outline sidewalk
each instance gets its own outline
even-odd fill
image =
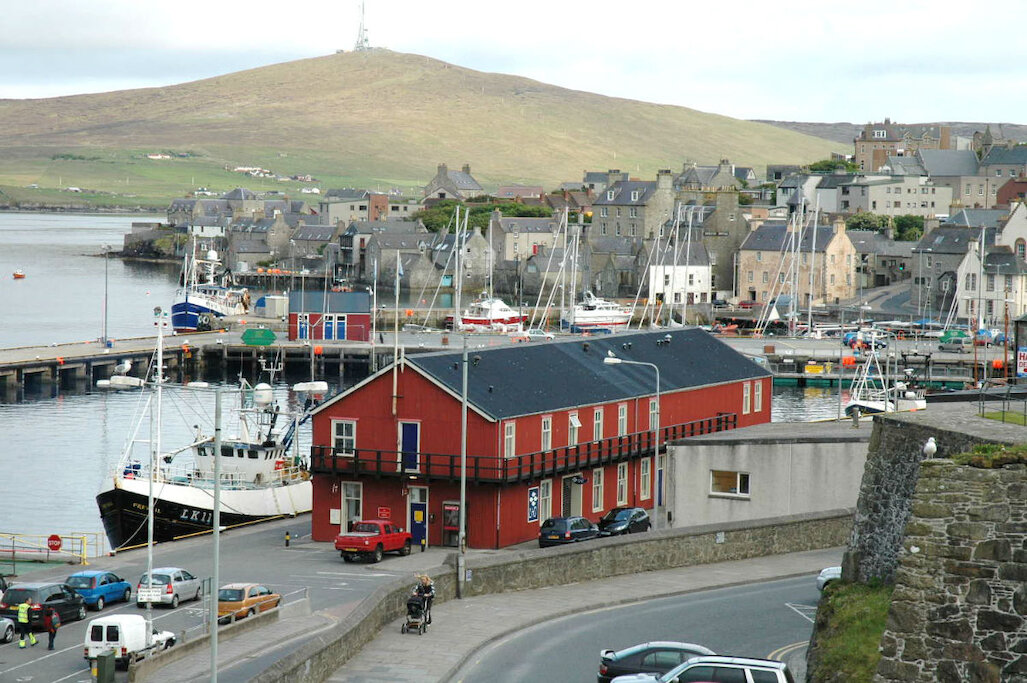
[[[665,596],[809,574],[811,581],[822,568],[839,564],[844,548],[823,550],[768,556],[744,560],[627,575],[591,582],[448,601],[435,605],[433,624],[426,635],[434,636],[429,642],[446,643],[446,647],[419,647],[416,662],[410,658],[411,638],[400,633],[401,618],[384,628],[375,639],[327,680],[337,683],[424,682],[446,681],[479,649],[505,635],[567,614]],[[789,667],[796,663],[796,680],[802,680],[805,669],[803,648],[789,662]],[[574,605],[573,609],[562,610],[556,605]],[[606,596],[619,596],[613,601]]]

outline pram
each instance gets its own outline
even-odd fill
[[[405,621],[401,627],[401,633],[416,632],[420,635],[426,631],[428,615],[427,598],[414,594],[409,597],[406,604],[407,612]]]

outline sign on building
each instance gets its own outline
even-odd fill
[[[528,494],[528,508],[527,521],[530,523],[539,521],[539,486],[529,488]]]

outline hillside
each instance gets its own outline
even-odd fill
[[[509,182],[532,182],[549,186],[580,179],[584,170],[622,169],[640,177],[652,177],[659,168],[679,169],[686,159],[711,164],[722,158],[761,169],[767,163],[806,163],[846,149],[843,145],[759,123],[738,120],[681,107],[646,103],[561,88],[520,77],[479,72],[416,55],[376,50],[339,54],[279,64],[168,87],[34,100],[0,100],[0,190],[17,199],[51,201],[56,188],[71,186],[117,194],[117,201],[162,201],[203,185],[215,190],[244,185],[256,189],[295,190],[302,185],[252,179],[225,170],[239,165],[264,167],[283,175],[312,174],[322,187],[361,186],[410,192],[429,181],[441,161],[455,168],[467,162],[486,188]],[[145,154],[165,150],[189,156],[151,161]]]

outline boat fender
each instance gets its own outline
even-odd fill
[[[279,459],[275,461],[275,465],[274,468],[277,472],[278,471],[282,470],[284,467],[284,460]]]

